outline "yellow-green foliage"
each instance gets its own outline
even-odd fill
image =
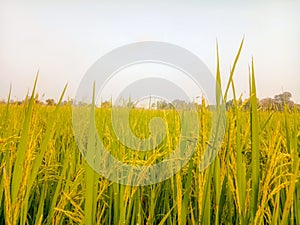
[[[234,96],[234,105],[227,112],[227,125],[223,144],[214,161],[206,170],[200,172],[199,163],[209,141],[210,127],[210,113],[203,103],[199,110],[199,122],[201,129],[199,137],[194,137],[198,144],[194,155],[188,164],[178,173],[163,182],[143,187],[126,186],[111,182],[93,171],[85,161],[79,151],[72,131],[72,110],[70,105],[58,106],[48,106],[36,104],[33,91],[32,95],[21,105],[10,103],[0,105],[0,224],[172,224],[300,224],[300,184],[299,179],[300,113],[286,108],[284,112],[262,111],[257,107],[253,64],[252,66],[250,91],[249,110],[238,104],[231,75],[226,94],[231,85]],[[110,122],[110,109],[95,109],[96,127],[107,149],[119,159],[125,162],[140,165],[150,165],[159,161],[167,156],[178,142],[178,136],[180,125],[177,113],[172,110],[157,110],[134,109],[130,121],[133,132],[139,137],[147,137],[149,130],[146,125],[154,116],[161,116],[167,125],[167,139],[157,148],[152,151],[139,153],[120,144],[114,134]],[[90,138],[87,142],[92,143],[94,138]],[[217,78],[220,83],[219,74]]]
[[[57,113],[54,106],[37,105],[29,101],[23,105],[1,105],[0,112],[2,120],[0,132],[0,158],[1,178],[0,191],[1,211],[0,222],[8,224],[39,224],[82,223],[84,219],[87,196],[90,195],[91,224],[147,224],[157,224],[162,221],[166,224],[197,224],[205,222],[230,224],[234,223],[243,224],[253,223],[260,224],[299,224],[299,126],[300,112],[257,112],[257,126],[252,126],[253,120],[250,116],[253,111],[246,111],[238,107],[227,112],[227,130],[222,147],[212,165],[204,171],[199,171],[199,161],[207,142],[209,130],[207,109],[203,108],[201,112],[202,134],[199,138],[197,149],[190,163],[177,174],[163,182],[144,187],[130,187],[113,183],[89,170],[77,147],[72,133],[71,116],[71,106],[62,106]],[[108,129],[106,146],[112,151],[122,149]],[[167,120],[171,125],[170,134],[176,143],[176,133],[174,128],[172,111],[164,111]],[[121,160],[129,162],[130,156],[135,157],[131,151],[124,148],[118,156]],[[150,117],[155,112],[137,109],[134,113]],[[97,115],[102,118],[109,115],[109,109],[97,109]],[[257,161],[253,161],[253,141],[258,142],[256,149],[258,152]],[[164,151],[169,152],[169,147],[166,142],[157,153],[161,158]],[[150,151],[149,156],[139,157],[139,163],[149,164],[148,159],[152,159]],[[19,168],[16,163],[20,153],[24,155],[24,159]],[[26,134],[26,139],[23,138],[27,115],[30,120]],[[257,180],[254,184],[253,163],[259,168],[255,174]],[[14,182],[15,175],[21,176],[18,187]],[[256,201],[253,200],[252,190],[256,190]],[[254,139],[253,129],[257,129],[256,139]],[[91,184],[85,176],[93,177]],[[40,154],[44,154],[39,165]],[[32,111],[28,111],[31,103]],[[104,126],[99,123],[99,128]]]

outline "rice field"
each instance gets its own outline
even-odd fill
[[[233,93],[234,103],[226,112],[226,123],[225,134],[220,150],[211,165],[204,170],[200,170],[199,163],[209,142],[211,112],[204,99],[197,109],[199,115],[200,135],[195,138],[197,146],[191,159],[180,171],[165,181],[145,186],[128,186],[112,182],[96,173],[86,162],[79,150],[74,135],[72,125],[72,104],[60,105],[66,88],[62,92],[59,104],[52,106],[37,104],[38,97],[35,92],[36,81],[32,92],[21,105],[10,103],[10,96],[6,104],[0,104],[0,224],[48,224],[149,224],[295,224],[300,224],[300,174],[299,170],[300,152],[300,111],[287,107],[282,111],[263,111],[257,104],[254,67],[252,63],[249,79],[250,96],[242,105],[238,104],[239,100],[235,92],[233,78],[234,70],[242,45],[234,62],[229,80],[223,96],[225,102],[229,90]],[[175,111],[171,109],[163,110],[133,109],[131,122],[132,128],[136,135],[142,137],[148,135],[147,122],[154,116],[162,117],[167,126],[166,138],[158,149],[148,152],[136,152],[120,144],[111,127],[110,118],[111,108],[95,108],[96,128],[101,131],[104,145],[115,157],[124,162],[142,165],[150,165],[163,159],[170,153],[178,141],[178,128],[180,124]],[[221,84],[221,74],[217,67],[217,82]],[[250,107],[245,109],[247,103]]]

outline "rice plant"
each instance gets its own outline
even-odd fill
[[[226,112],[227,128],[221,148],[211,165],[206,170],[200,170],[199,163],[209,142],[211,112],[204,99],[198,109],[201,130],[197,142],[197,147],[191,160],[177,174],[162,182],[142,187],[128,186],[112,182],[96,173],[82,157],[73,134],[71,117],[72,111],[70,103],[61,106],[66,87],[63,91],[56,107],[37,104],[36,79],[31,95],[20,105],[10,102],[10,94],[5,104],[0,104],[0,224],[149,224],[300,224],[300,184],[299,180],[300,112],[296,109],[291,109],[286,106],[283,111],[262,111],[257,103],[254,61],[250,62],[249,83],[250,94],[249,99],[240,104],[240,98],[236,93],[234,83],[234,73],[243,45],[243,41],[239,48],[223,95],[217,93],[217,98],[227,101],[229,91],[233,92],[233,105]],[[124,162],[139,165],[150,165],[164,159],[170,153],[178,142],[178,134],[180,122],[176,113],[171,109],[161,110],[133,109],[131,123],[133,131],[140,137],[147,136],[149,131],[145,126],[153,117],[160,116],[167,125],[167,137],[159,148],[149,152],[137,152],[121,144],[114,133],[110,119],[111,109],[93,107],[91,119],[95,116],[95,127],[102,135],[104,145],[115,157]],[[221,75],[219,67],[219,55],[217,50],[217,84],[221,84]],[[94,145],[93,135],[87,139],[87,147]]]

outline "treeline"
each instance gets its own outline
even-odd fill
[[[300,105],[295,103],[292,99],[292,94],[289,92],[284,92],[281,94],[275,95],[274,98],[270,98],[270,97],[257,100],[258,106],[259,109],[265,111],[272,111],[270,110],[279,111],[283,111],[285,105],[291,109],[296,109],[300,111]],[[164,100],[154,102],[146,108],[161,110],[170,109],[176,108],[177,109],[183,109],[188,110],[197,107],[195,108],[201,107],[201,104],[194,102],[189,102],[177,99],[171,102],[168,102]],[[53,106],[57,104],[54,99],[47,99],[44,101],[40,101],[36,96],[35,100],[36,104],[51,106]],[[240,99],[237,102],[238,105],[246,110],[250,109],[250,104],[249,99],[244,100]],[[119,106],[120,107],[139,108],[132,102],[130,98],[126,103],[124,100],[124,104]],[[97,107],[104,108],[112,108],[112,101],[104,101]],[[234,106],[234,100],[230,100],[226,102],[226,109],[229,110]],[[75,100],[70,99],[62,102],[61,105],[73,104]],[[11,100],[10,103],[13,104],[22,105],[27,99],[20,101],[15,101]],[[80,102],[76,105],[88,105],[88,103]],[[0,99],[0,104],[6,104],[6,101]],[[216,106],[212,105],[206,106],[213,109]]]
[[[267,111],[282,111],[284,110],[284,106],[286,106],[290,109],[295,109],[295,108],[300,111],[300,105],[295,103],[291,98],[292,98],[292,94],[289,92],[284,92],[281,94],[275,95],[274,98],[268,98],[258,99],[257,101],[258,107],[260,110]],[[237,104],[246,110],[250,108],[250,104],[249,99],[243,100],[245,101],[239,100]],[[235,101],[231,100],[226,103],[226,109],[228,110],[233,107],[234,102]]]
[[[289,92],[284,92],[281,94],[275,95],[274,98],[270,98],[257,99],[258,109],[265,111],[283,111],[285,105],[290,109],[297,108],[300,112],[300,105],[295,103],[292,99],[292,94]],[[163,101],[157,101],[151,104],[151,106],[146,108],[163,110],[166,109],[174,109],[172,108],[181,109],[187,109],[185,110],[191,109],[195,107],[197,108],[201,107],[201,104],[194,102],[187,102],[183,100],[177,99],[171,102]],[[249,99],[244,100],[240,99],[236,103],[245,110],[250,109],[250,103]],[[103,101],[100,106],[102,108],[111,108],[112,106],[111,101]],[[226,109],[229,110],[234,106],[234,100],[230,100],[226,102]],[[129,99],[127,103],[122,106],[124,106],[132,108],[136,108],[133,102]],[[215,108],[215,105],[207,105],[208,108],[213,109]],[[206,104],[204,100],[202,100],[202,104]]]
[[[58,103],[53,99],[47,99],[44,101],[38,100],[36,96],[35,98],[35,103],[39,105],[55,106]],[[27,99],[23,100],[9,100],[10,104],[21,105],[23,104],[31,98],[29,96]],[[73,104],[73,100],[66,100],[61,103],[61,105]],[[5,104],[8,102],[4,100],[0,100],[0,104]]]

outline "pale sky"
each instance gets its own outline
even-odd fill
[[[300,25],[300,1],[253,1],[245,3],[241,1],[74,1],[32,1],[16,1],[0,0],[0,99],[7,98],[10,84],[12,84],[12,95],[14,99],[23,99],[28,91],[32,88],[36,72],[40,71],[37,91],[41,97],[44,93],[43,99],[52,98],[58,99],[65,84],[69,84],[66,96],[70,98],[74,97],[80,81],[91,65],[102,56],[112,50],[123,45],[146,40],[167,42],[187,49],[197,55],[208,67],[214,75],[216,68],[216,38],[219,43],[222,79],[224,86],[241,40],[245,35],[245,43],[234,79],[237,92],[243,94],[244,98],[248,97],[248,66],[251,62],[251,57],[254,57],[258,97],[271,97],[283,91],[290,91],[295,101],[300,102]]]

